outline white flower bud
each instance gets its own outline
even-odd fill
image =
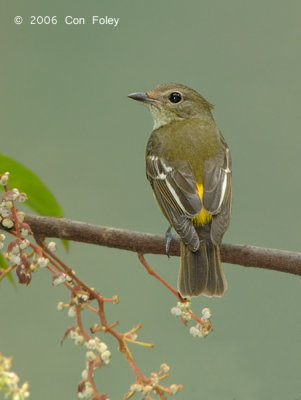
[[[21,263],[21,259],[19,255],[12,254],[10,258],[10,261],[14,264],[20,265]]]
[[[91,350],[95,349],[97,345],[96,340],[92,339],[90,339],[86,344],[87,348]]]
[[[195,326],[191,326],[193,327],[190,327],[189,333],[194,337],[199,336],[199,329]]]
[[[61,274],[56,275],[53,280],[52,283],[55,286],[57,286],[65,282],[66,278],[65,280],[66,275],[63,273],[59,273]]]
[[[206,319],[210,319],[212,315],[211,312],[211,310],[210,309],[206,307],[206,309],[205,307],[202,311],[202,318],[208,320]]]
[[[173,383],[170,387],[170,389],[172,393],[173,394],[177,393],[178,389],[179,391],[179,386],[174,384]]]
[[[135,392],[141,392],[143,387],[141,384],[135,384],[137,383],[133,384],[130,386],[130,391]]]
[[[31,272],[35,272],[38,268],[38,265],[33,263],[30,265],[30,270]]]
[[[49,242],[47,246],[49,250],[53,252],[56,251],[57,247],[55,242],[54,241],[50,241],[52,242]]]
[[[29,248],[30,242],[28,239],[25,239],[21,241],[20,245],[19,245],[21,249],[26,249],[28,246]]]
[[[88,371],[85,369],[84,369],[81,374],[83,380],[87,379],[88,377]]]
[[[91,362],[95,360],[96,358],[96,356],[94,352],[90,350],[91,351],[86,352],[86,359]]]
[[[101,353],[107,350],[108,349],[107,345],[103,342],[100,342],[97,346],[97,350]]]
[[[162,363],[160,367],[160,369],[161,369],[163,373],[167,373],[170,369],[170,366],[165,363]]]
[[[109,361],[111,357],[111,352],[109,350],[105,350],[107,351],[102,352],[101,357],[104,362]]]
[[[18,201],[20,202],[24,202],[26,201],[28,197],[27,197],[26,193],[20,193],[18,197]]]
[[[14,225],[13,221],[11,219],[5,218],[4,220],[3,218],[2,224],[4,227],[9,229],[13,227]],[[2,214],[3,216],[3,213]]]
[[[75,306],[71,306],[68,311],[68,316],[71,317],[75,317],[76,315],[76,311]]]
[[[38,257],[37,264],[42,268],[46,267],[49,261],[48,258],[40,257],[39,259]]]
[[[180,316],[182,314],[182,310],[177,306],[178,307],[172,307],[171,310],[171,314],[176,316]]]
[[[6,172],[6,173],[0,176],[0,184],[4,186],[5,185],[7,184],[9,176],[9,172]]]
[[[6,209],[11,209],[13,206],[13,202],[11,201],[3,201],[2,203],[3,207],[8,208]]]
[[[75,345],[78,345],[79,346],[84,344],[84,340],[85,341],[83,336],[81,335],[77,335],[77,336],[74,340]]]

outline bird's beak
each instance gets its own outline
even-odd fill
[[[128,95],[128,97],[137,101],[140,101],[146,103],[153,103],[155,100],[149,97],[146,93],[139,92],[137,93],[132,93]]]

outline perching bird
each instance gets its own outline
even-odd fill
[[[221,267],[220,252],[220,246],[223,236],[229,225],[232,199],[231,170],[231,158],[229,149],[222,135],[216,125],[211,112],[213,106],[194,90],[180,84],[169,83],[159,85],[145,93],[133,93],[128,97],[142,102],[148,106],[154,119],[154,126],[146,147],[146,174],[162,212],[181,239],[181,264],[178,281],[178,289],[182,297],[195,296],[202,294],[209,296],[221,296],[226,289],[227,285],[225,277]]]

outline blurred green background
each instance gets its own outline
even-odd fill
[[[154,200],[144,172],[144,147],[153,123],[147,110],[125,97],[130,92],[148,90],[160,82],[173,81],[190,85],[215,105],[214,116],[231,149],[233,161],[234,200],[232,222],[224,241],[300,251],[300,136],[301,1],[178,1],[140,1],[54,0],[46,2],[35,0],[1,0],[0,9],[0,77],[1,151],[19,161],[37,173],[57,197],[67,217],[88,222],[156,233],[164,233],[167,225]],[[213,311],[214,330],[206,340],[195,339],[169,311],[176,301],[160,284],[146,274],[133,253],[82,244],[71,243],[71,250],[68,255],[61,249],[59,253],[86,282],[96,287],[106,296],[119,295],[121,304],[107,307],[110,321],[120,320],[120,328],[125,331],[140,322],[144,324],[139,339],[156,343],[153,350],[132,347],[138,364],[145,374],[158,370],[162,361],[171,365],[170,383],[183,383],[184,389],[175,397],[179,399],[248,400],[296,400],[301,398],[300,364],[301,321],[300,310],[300,278],[286,274],[228,265],[223,265],[230,287],[222,299],[196,298],[192,304],[197,313],[206,305]],[[84,360],[84,350],[66,341],[62,347],[59,342],[65,330],[72,322],[65,312],[56,312],[56,302],[69,299],[63,288],[52,288],[50,275],[43,271],[36,273],[30,286],[14,288],[7,282],[1,283],[0,352],[14,356],[14,368],[22,380],[29,380],[32,399],[74,399]],[[96,373],[97,386],[114,400],[120,399],[134,380],[133,374],[109,337],[104,337],[113,353],[111,366]],[[179,259],[148,255],[151,265],[174,285],[177,280]],[[29,25],[31,15],[56,15],[60,23],[52,26]],[[90,18],[95,15],[121,18],[118,27],[91,25]],[[88,18],[84,26],[66,26],[64,22],[65,15]],[[13,19],[17,14],[25,18],[22,25],[15,25]]]

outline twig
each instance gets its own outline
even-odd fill
[[[46,217],[30,215],[26,215],[25,220],[31,227],[32,231],[36,234],[49,237],[53,237],[104,246],[126,250],[144,254],[165,254],[165,236],[138,232],[115,228],[95,225],[63,218]],[[223,244],[221,248],[221,253],[222,261],[227,263],[236,264],[247,267],[254,267],[301,275],[301,253],[259,247],[255,246],[236,244]],[[174,256],[179,256],[179,241],[175,236],[172,240],[169,255]]]

